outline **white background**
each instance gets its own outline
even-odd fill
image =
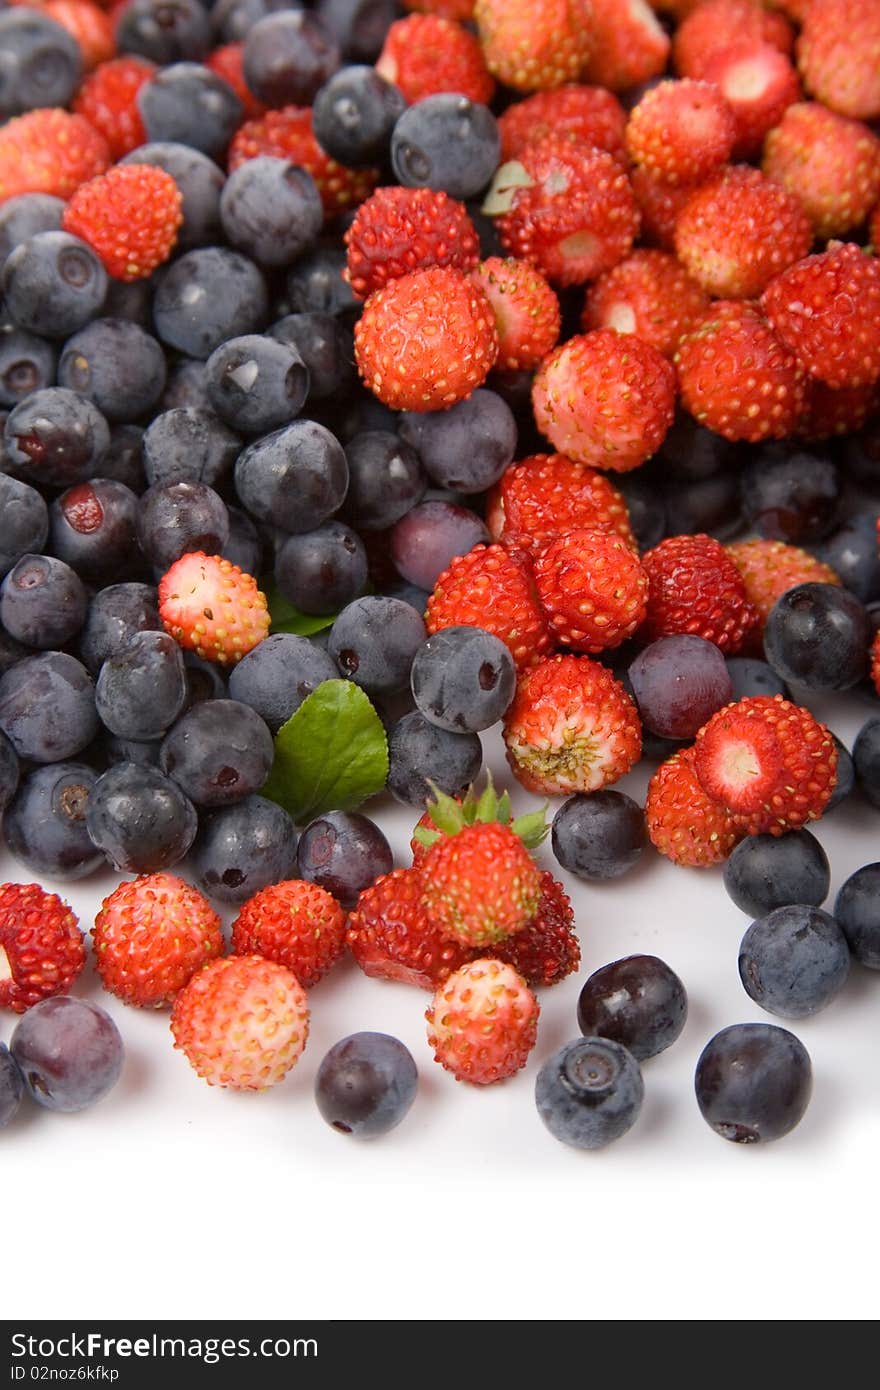
[[[304,1056],[285,1082],[265,1094],[234,1094],[206,1086],[172,1047],[167,1014],[131,1010],[102,992],[90,966],[74,991],[103,1004],[116,1018],[128,1048],[124,1080],[91,1112],[63,1117],[29,1104],[0,1136],[4,1318],[490,1318],[630,1319],[863,1318],[876,1316],[877,1176],[880,1150],[880,976],[855,967],[842,995],[817,1018],[792,1025],[814,1059],[814,1099],[798,1130],[774,1145],[738,1147],[716,1137],[699,1115],[693,1095],[693,1066],[707,1039],[728,1023],[769,1018],[743,994],[735,962],[746,919],[726,897],[719,870],[680,870],[649,850],[629,877],[598,887],[567,879],[584,950],[581,974],[542,994],[538,1048],[524,1072],[488,1089],[458,1083],[431,1060],[423,1016],[429,997],[407,986],[369,980],[347,959],[313,990],[311,1036]],[[625,1138],[599,1154],[578,1153],[552,1140],[536,1116],[532,1088],[539,1063],[577,1032],[575,1009],[581,983],[594,968],[634,951],[658,954],[680,973],[691,996],[688,1025],[674,1048],[645,1064],[646,1101],[639,1122]],[[385,1139],[360,1144],[328,1128],[311,1097],[315,1071],[326,1050],[342,1036],[364,1028],[391,1032],[410,1046],[420,1071],[420,1092],[406,1121]],[[880,858],[880,814],[855,798],[816,828],[833,864],[832,894],[859,865]],[[118,880],[110,876],[58,886],[88,930],[101,898]],[[393,840],[398,863],[405,863],[413,814],[384,800],[368,806]],[[851,698],[815,706],[848,745],[871,708]],[[510,782],[495,734],[486,737],[487,756],[501,787]],[[6,856],[0,859],[0,877],[28,881],[33,876]],[[647,765],[619,785],[642,799]],[[8,1041],[16,1019],[2,1015],[0,1037]],[[544,867],[556,868],[548,844],[538,854]]]

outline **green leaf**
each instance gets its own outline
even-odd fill
[[[291,633],[303,636],[308,636],[328,628],[335,620],[336,614],[322,615],[308,615],[303,613],[281,596],[272,581],[260,585],[266,596],[271,621],[270,628],[271,633]]]
[[[384,787],[388,771],[387,741],[382,722],[365,693],[351,682],[336,678],[320,684],[280,729],[275,738],[275,760],[261,794],[283,806],[299,825],[329,810],[351,810]]]
[[[454,835],[461,829],[463,824],[462,809],[455,799],[442,791],[431,779],[427,779],[430,788],[434,799],[426,803],[426,809],[435,827],[446,835]]]
[[[476,820],[485,823],[495,822],[498,818],[498,798],[494,788],[491,772],[487,768],[486,773],[486,787],[477,801],[476,814]]]
[[[546,805],[538,811],[521,815],[511,822],[510,828],[523,842],[527,848],[533,849],[538,847],[549,833],[550,827],[546,819],[547,807]]]

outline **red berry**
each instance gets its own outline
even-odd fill
[[[117,50],[112,19],[97,5],[88,0],[44,0],[37,6],[46,16],[66,30],[76,41],[82,54],[84,67],[88,71],[113,58]]]
[[[476,0],[474,15],[489,72],[506,85],[522,92],[554,88],[577,80],[591,54],[594,44],[592,0]]]
[[[186,553],[170,567],[159,583],[159,611],[164,627],[183,648],[194,651],[203,659],[223,664],[235,663],[267,635],[270,621],[264,596],[257,588],[256,581],[237,566],[219,556],[209,556],[198,551]]]
[[[436,1060],[459,1080],[484,1085],[509,1077],[524,1066],[536,1041],[539,1006],[527,983],[511,966],[493,958],[481,958],[463,965],[438,988],[427,1011],[428,1039]]]
[[[656,771],[649,783],[645,808],[646,825],[650,840],[659,852],[677,864],[689,867],[709,867],[724,862],[745,834],[744,825],[732,813],[709,797],[699,783],[694,768],[695,749],[689,747],[667,759]]]
[[[515,537],[516,543],[540,553],[548,542],[569,529],[605,530],[618,535],[631,547],[635,545],[625,500],[603,473],[580,466],[562,454],[541,454],[524,459],[510,466],[487,496],[486,519],[493,540]]]
[[[625,155],[624,138],[626,115],[620,102],[612,93],[599,86],[570,84],[551,90],[539,92],[509,105],[498,119],[502,163],[518,159],[525,146],[552,134],[568,137],[583,145],[593,146],[623,159]]]
[[[83,81],[73,101],[73,110],[88,121],[106,140],[113,158],[117,161],[147,141],[147,135],[136,99],[140,90],[153,76],[157,70],[154,64],[134,55],[127,55],[101,64]]]
[[[361,894],[348,922],[346,941],[360,968],[367,976],[411,984],[419,988],[432,990],[473,954],[470,949],[447,937],[430,923],[422,902],[422,878],[417,868],[395,870],[383,876]]]
[[[182,195],[176,182],[167,172],[155,166],[133,164],[116,166],[79,187],[69,201],[62,220],[63,228],[91,245],[112,277],[128,282],[146,278],[171,255],[182,221]]]
[[[706,535],[681,535],[666,538],[641,558],[649,580],[649,592],[644,632],[649,640],[675,634],[693,634],[715,643],[724,653],[735,654],[758,621],[757,614],[747,598],[744,582],[736,566],[720,542]]]
[[[324,207],[325,218],[331,219],[349,207],[358,205],[372,192],[378,181],[378,171],[371,169],[351,169],[336,163],[319,145],[313,134],[311,107],[287,106],[244,122],[231,141],[228,153],[228,168],[231,173],[248,159],[264,155],[285,159],[305,169],[315,181]]]
[[[57,895],[48,893],[36,884],[5,883],[0,886],[0,1007],[22,1013],[42,999],[67,992],[85,967],[84,939],[73,911]]]
[[[537,366],[558,341],[561,317],[558,298],[543,276],[527,262],[511,258],[491,257],[481,263],[470,277],[484,292],[493,310],[499,341],[499,350],[496,365],[499,370],[530,370]]]
[[[55,108],[37,109],[7,122],[0,130],[0,201],[28,192],[40,192],[67,199],[82,184],[107,169],[110,163],[110,152],[105,138],[83,117]]]
[[[729,159],[736,134],[735,120],[731,110],[716,87],[704,82],[683,79],[678,81],[665,81],[649,90],[631,112],[626,133],[627,149],[633,161],[670,184],[692,183],[706,178],[717,171]]]
[[[461,21],[466,21],[472,18],[474,9],[474,0],[404,0],[404,8],[410,11],[437,15],[441,17]]]
[[[398,87],[409,104],[414,104],[428,96],[446,92],[459,93],[473,102],[489,104],[494,96],[495,83],[487,68],[480,44],[474,35],[454,20],[433,15],[412,15],[391,24],[387,31],[383,47],[374,67],[381,76]]]
[[[616,647],[632,635],[644,619],[648,585],[648,578],[632,548],[620,537],[612,533],[588,530],[572,530],[551,542],[535,562],[535,577],[541,604],[558,641],[580,652],[595,653]]]
[[[756,39],[742,39],[715,53],[707,62],[703,76],[704,80],[717,86],[733,113],[736,124],[736,138],[733,150],[733,158],[749,158],[759,153],[765,137],[779,122],[787,108],[800,99],[801,91],[797,73],[787,56],[771,44]]]
[[[669,184],[646,168],[636,167],[630,171],[630,183],[641,216],[641,239],[647,245],[670,251],[674,250],[675,225],[679,214],[694,192],[701,186],[700,182],[678,185]]]
[[[540,874],[529,851],[509,826],[489,822],[466,825],[454,834],[441,836],[428,850],[418,865],[422,878],[422,903],[430,923],[443,936],[473,947],[485,948],[519,930],[537,913],[540,896]]]
[[[153,1008],[169,1005],[198,969],[224,952],[224,944],[219,917],[202,894],[173,874],[155,873],[119,885],[102,903],[93,930],[96,966],[104,987],[130,1005]]]
[[[797,43],[797,60],[806,90],[838,114],[864,120],[880,118],[880,7],[868,0],[813,0],[803,19],[803,27]]]
[[[714,55],[736,43],[747,40],[767,42],[784,54],[792,53],[794,38],[792,27],[784,16],[764,9],[759,0],[706,0],[694,8],[677,29],[673,44],[673,55],[676,71],[685,77],[703,79],[708,62]]]
[[[870,651],[870,678],[876,691],[880,694],[880,631],[875,636]]]
[[[633,334],[667,357],[673,356],[681,337],[709,308],[708,296],[673,256],[660,250],[638,249],[612,269],[604,273],[588,288],[581,323],[585,332],[597,329],[612,329],[623,334]]]
[[[778,337],[789,347],[806,373],[835,389],[868,385],[880,379],[880,264],[854,244],[833,243],[826,252],[800,260],[769,283],[760,303]]]
[[[474,547],[468,554],[454,558],[449,567],[438,579],[427,604],[425,620],[428,633],[432,634],[447,627],[460,625],[480,627],[496,636],[507,645],[520,669],[541,659],[551,648],[551,635],[538,604],[533,580],[524,563],[509,554],[499,545]]]
[[[305,989],[311,989],[340,958],[345,948],[346,913],[328,892],[317,885],[303,880],[289,880],[268,886],[257,893],[242,906],[232,926],[231,947],[235,955],[258,955],[284,966],[293,973]]]
[[[661,74],[666,68],[670,50],[670,38],[645,0],[628,0],[627,4],[618,0],[592,0],[595,41],[592,53],[584,71],[585,79],[615,91],[628,91]]]
[[[416,270],[436,266],[448,266],[466,272],[472,270],[479,261],[479,239],[464,205],[445,194],[427,189],[409,189],[397,186],[380,188],[362,203],[344,236],[347,253],[347,275],[354,294],[364,299],[388,282]]]
[[[541,893],[537,913],[527,925],[492,948],[495,958],[509,964],[533,987],[554,985],[578,970],[581,957],[580,945],[574,922],[574,913],[563,885],[547,871],[540,875]]]
[[[231,42],[214,49],[204,60],[204,65],[226,82],[240,99],[246,119],[260,118],[266,111],[264,104],[258,100],[247,84],[243,71],[243,42]]]
[[[841,581],[832,568],[801,548],[777,540],[756,539],[727,545],[726,550],[742,577],[747,598],[757,613],[759,620],[752,634],[752,642],[760,639],[771,608],[778,598],[789,589],[801,584],[810,582],[839,585]]]
[[[836,237],[862,225],[880,197],[880,142],[867,125],[836,114],[816,102],[800,102],[789,107],[779,124],[768,135],[764,149],[763,170],[768,177],[779,183],[797,198],[820,238]]]
[[[798,428],[799,437],[813,441],[820,441],[834,437],[858,433],[880,408],[880,385],[873,383],[835,390],[812,378],[808,378],[805,404]]]

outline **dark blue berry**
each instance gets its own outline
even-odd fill
[[[629,681],[644,724],[661,737],[679,740],[693,738],[705,722],[732,697],[732,685],[723,655],[715,644],[692,634],[680,634],[660,638],[645,648],[628,668]]]
[[[424,414],[406,413],[401,416],[400,435],[417,450],[428,476],[436,486],[465,494],[484,492],[498,481],[514,457],[517,445],[517,426],[512,412],[506,402],[493,390],[479,389],[468,398],[446,410]]]
[[[267,14],[280,10],[300,10],[304,8],[300,0],[218,0],[211,8],[212,25],[223,42],[237,42],[243,40],[252,26]]]
[[[0,624],[0,675],[4,674],[14,665],[30,653],[30,649],[17,642],[6,633]]]
[[[260,101],[271,107],[291,105],[310,105],[318,91],[336,71],[340,62],[339,49],[329,30],[315,17],[299,11],[284,10],[258,20],[244,37],[243,70],[248,87]]]
[[[343,314],[350,316],[361,311],[361,304],[354,296],[350,286],[342,276],[347,264],[346,252],[337,246],[322,246],[300,258],[289,271],[286,280],[288,307],[285,312]]]
[[[48,535],[48,511],[43,497],[29,485],[0,472],[0,515],[3,519],[0,531],[0,578],[6,575],[24,554],[41,552]]]
[[[0,1043],[0,1130],[9,1124],[16,1114],[25,1089],[24,1081],[18,1064],[4,1043]]]
[[[291,421],[303,406],[308,390],[308,372],[296,349],[265,335],[247,335],[229,339],[212,353],[206,364],[206,388],[212,407],[226,424],[242,434],[265,434]]]
[[[356,436],[345,445],[349,476],[349,485],[344,504],[344,516],[361,530],[383,530],[391,526],[403,516],[421,499],[426,487],[426,479],[417,452],[393,432],[371,431]]]
[[[20,771],[18,758],[13,746],[4,733],[0,732],[0,812],[1,814],[14,795],[18,786]]]
[[[825,807],[823,814],[826,815],[848,798],[855,786],[856,776],[853,757],[837,736],[832,734],[837,751],[838,757],[835,785],[832,794]]]
[[[158,612],[158,597],[155,587],[133,582],[107,586],[95,594],[91,601],[79,642],[80,655],[87,668],[94,674],[98,673],[103,662],[123,648],[132,635],[145,631],[159,631],[162,627]]]
[[[241,502],[253,517],[292,533],[314,530],[337,511],[345,498],[349,477],[345,454],[337,439],[323,426],[311,420],[295,420],[289,425],[254,442],[240,454],[235,466],[235,488]]]
[[[862,965],[871,969],[880,969],[880,863],[871,863],[863,866],[850,876],[841,887],[835,902],[834,915],[845,937],[852,956]]]
[[[112,279],[110,280],[102,308],[103,316],[136,324],[147,331],[152,330],[152,297],[153,283],[151,278],[128,282]]]
[[[235,507],[228,507],[229,536],[220,553],[223,557],[239,567],[245,574],[256,575],[262,572],[263,548],[263,540],[255,524],[246,513]]]
[[[165,356],[157,340],[135,323],[113,318],[102,318],[93,321],[71,337],[64,346],[58,365],[58,384],[88,397],[109,421],[132,422],[152,409],[160,398],[166,379]]]
[[[104,1098],[120,1078],[124,1062],[124,1048],[117,1026],[103,1009],[84,1000],[64,995],[43,1000],[29,1009],[17,1025],[12,1036],[10,1049],[19,1067],[29,1094],[37,1103],[53,1111],[71,1113],[83,1110]]]
[[[287,537],[278,549],[275,562],[275,582],[282,597],[306,614],[324,615],[335,613],[362,593],[368,574],[367,556],[362,542],[356,532],[339,521],[330,521],[313,531]]]
[[[371,595],[357,599],[342,610],[331,628],[328,649],[342,675],[361,687],[369,694],[390,694],[405,688],[409,683],[413,658],[427,636],[424,623],[409,604],[388,597]]]
[[[189,858],[199,887],[208,895],[222,902],[241,904],[268,885],[288,880],[296,876],[297,836],[291,817],[280,806],[257,795],[252,795],[233,805],[204,813]]]
[[[800,545],[821,539],[833,529],[839,506],[841,487],[839,471],[831,459],[802,451],[789,452],[776,447],[759,451],[742,475],[742,502],[744,515],[760,536]]]
[[[186,686],[186,709],[207,700],[224,699],[228,698],[228,687],[220,668],[214,663],[201,658],[191,651],[184,651],[183,657]]]
[[[786,698],[790,696],[784,680],[777,674],[769,664],[756,658],[738,657],[728,657],[726,663],[732,687],[731,700],[736,701],[746,697],[757,696],[773,696],[779,694]]]
[[[0,207],[0,269],[16,246],[42,232],[60,230],[62,218],[66,205],[63,199],[47,194],[35,192],[22,194],[6,199]]]
[[[158,769],[161,739],[150,741],[140,741],[123,739],[104,730],[98,739],[96,763],[103,770],[121,763],[134,763],[140,766],[149,766]]]
[[[147,481],[151,486],[176,482],[198,482],[216,490],[225,486],[231,479],[235,461],[242,447],[240,438],[208,407],[193,406],[168,409],[157,415],[144,432],[142,446],[144,468]]]
[[[269,635],[232,668],[229,679],[229,693],[232,698],[249,705],[259,714],[273,732],[277,731],[313,691],[326,680],[338,678],[339,673],[331,657],[307,638],[292,634],[281,633]]]
[[[405,715],[392,726],[388,742],[389,760],[388,789],[397,800],[408,805],[423,808],[432,794],[431,782],[449,795],[460,795],[478,775],[482,764],[482,746],[476,733],[454,733],[440,728],[428,720],[417,710]]]
[[[159,763],[163,771],[177,782],[192,802],[198,806],[216,807],[230,805],[260,790],[273,763],[274,746],[270,730],[260,716],[250,706],[232,699],[205,701],[195,705],[180,718],[163,740]]]
[[[343,322],[329,314],[314,312],[286,315],[267,330],[269,336],[296,348],[308,371],[308,401],[314,402],[344,394],[357,377],[354,365],[352,335]]]
[[[221,197],[220,211],[225,238],[234,246],[264,266],[287,266],[314,246],[323,225],[323,210],[320,195],[314,180],[307,171],[281,158],[261,156],[246,161],[229,175]]]
[[[871,419],[861,431],[854,435],[847,436],[844,441],[843,461],[848,474],[857,483],[870,492],[876,492],[880,483],[880,430],[876,419]]]
[[[615,478],[615,486],[622,494],[627,505],[631,529],[641,551],[652,549],[663,539],[667,532],[666,514],[663,498],[646,479],[628,474]]]
[[[102,854],[93,844],[86,829],[86,816],[90,792],[96,780],[96,772],[85,764],[64,762],[37,767],[24,779],[3,817],[3,832],[10,852],[34,873],[67,880],[78,879],[98,870],[105,862]]]
[[[199,60],[207,54],[211,46],[211,29],[208,11],[196,0],[131,0],[121,15],[116,28],[116,39],[120,53],[133,53],[148,59],[160,66],[186,59]]]
[[[220,240],[221,231],[220,214],[220,199],[226,178],[221,168],[203,152],[188,145],[172,141],[153,141],[137,148],[121,160],[121,164],[146,164],[161,168],[175,179],[181,194],[183,220],[178,232],[176,248],[182,250],[207,246]]]
[[[489,534],[484,522],[475,512],[449,501],[425,500],[408,511],[396,524],[391,533],[389,550],[395,567],[402,577],[422,590],[430,592],[439,576],[446,570],[455,556],[467,554],[475,545],[489,542]]]
[[[49,649],[60,647],[73,638],[83,625],[88,607],[88,597],[82,582],[74,571],[62,561],[46,555],[32,554],[22,557],[6,576],[0,588],[0,621],[12,637],[31,647]]]
[[[139,425],[124,424],[111,426],[109,443],[100,460],[100,470],[102,478],[121,482],[139,496],[146,488],[147,484],[144,472],[142,453],[142,443],[144,431]]]
[[[692,483],[708,478],[737,462],[742,452],[742,446],[729,442],[721,436],[701,425],[688,414],[680,412],[657,453],[665,472],[681,482]]]
[[[34,485],[63,488],[99,475],[101,459],[109,443],[110,435],[106,419],[90,401],[72,391],[57,386],[34,392],[13,409],[5,423],[5,440],[14,473]]]
[[[862,793],[872,806],[880,809],[880,718],[871,718],[863,725],[855,741],[852,752],[856,780]]]
[[[37,108],[66,106],[73,96],[83,73],[82,53],[78,44],[65,28],[37,10],[22,7],[7,9],[0,13],[0,118],[5,118]]]
[[[787,1135],[802,1119],[809,1103],[812,1087],[812,1070],[809,1055],[800,1040],[785,1029],[770,1024],[748,1023],[725,1028],[709,1041],[698,1060],[695,1076],[696,1097],[701,1114],[717,1135],[734,1143],[768,1142]]]
[[[625,794],[614,790],[603,790],[588,794],[578,794],[565,801],[554,816],[551,834],[552,850],[558,862],[577,877],[587,880],[604,880],[618,877],[630,871],[639,860],[647,842],[644,815],[638,804]]]
[[[345,59],[357,63],[371,63],[379,56],[389,27],[399,14],[393,0],[318,0],[317,12],[322,22],[334,36]]]
[[[495,636],[477,627],[451,626],[429,637],[416,652],[411,669],[411,687],[416,706],[426,718],[441,728],[456,732],[477,732],[490,727],[501,719],[514,696],[516,685],[516,668],[508,648]]]
[[[620,1138],[636,1123],[643,1101],[644,1087],[638,1062],[628,1050],[616,1042],[600,1037],[588,1037],[566,1044],[545,1062],[536,1078],[535,1099],[539,1115],[551,1134],[559,1141],[579,1149],[592,1150],[599,1149]]]
[[[213,159],[223,159],[230,141],[243,118],[242,103],[229,84],[211,70],[200,63],[181,61],[160,69],[139,91],[136,100],[149,141],[159,143],[178,143],[195,149]]]
[[[845,587],[864,603],[869,603],[880,598],[880,555],[878,545],[876,521],[873,515],[860,515],[851,519],[817,549],[817,555],[836,572]]]
[[[55,556],[69,565],[82,577],[90,581],[99,581],[121,576],[138,568],[139,556],[136,539],[135,520],[138,508],[138,497],[122,483],[101,477],[67,490],[52,502],[49,514],[50,525],[49,548]]]
[[[362,1139],[373,1138],[388,1133],[404,1119],[415,1098],[418,1082],[417,1067],[408,1049],[395,1038],[381,1033],[361,1032],[342,1039],[326,1053],[319,1067],[315,1084],[316,1104],[323,1118],[338,1132]]]
[[[406,101],[399,89],[379,75],[372,66],[352,65],[341,69],[318,91],[313,104],[313,131],[318,142],[327,154],[344,166],[358,168],[385,165],[388,160],[391,136],[395,123],[406,107]]]
[[[460,94],[446,92],[427,97],[407,108],[394,127],[391,143],[391,160],[396,177],[404,187],[428,187],[462,200],[473,197],[485,189],[498,167],[500,156],[500,139],[496,120],[487,106],[472,102]]]
[[[90,321],[103,305],[108,287],[107,273],[94,251],[86,243],[64,231],[49,231],[37,234],[18,245],[7,258],[2,272],[2,290],[8,314],[19,327],[38,335],[55,339],[67,338]]]
[[[192,551],[202,551],[208,554],[217,554],[226,543],[229,533],[228,515],[225,504],[216,492],[204,483],[190,482],[174,482],[154,485],[140,499],[137,520],[138,543],[151,565],[164,572],[183,554]]]
[[[184,708],[187,690],[182,652],[174,639],[164,632],[145,631],[134,633],[122,647],[104,662],[97,679],[95,696],[98,713],[105,727],[121,738],[138,741],[156,739],[163,736]]]
[[[810,1016],[828,1005],[845,983],[850,967],[850,955],[846,939],[835,919],[819,907],[803,904],[780,906],[752,923],[743,936],[739,954],[739,972],[745,990],[752,999],[767,1011],[786,1018],[801,1018]]]
[[[228,338],[259,331],[265,323],[268,307],[267,289],[261,272],[251,260],[236,251],[210,245],[187,252],[164,270],[157,285],[154,301],[154,316],[157,333],[164,343],[191,357],[205,359]]]
[[[111,767],[99,777],[90,794],[86,827],[92,840],[119,872],[152,873],[171,867],[185,857],[191,846],[197,830],[197,816],[194,806],[177,783],[154,766],[123,762]]]
[[[13,745],[19,757],[40,763],[56,762],[71,758],[86,748],[98,732],[99,722],[95,707],[93,682],[84,667],[72,656],[61,652],[43,652],[21,659],[0,676],[0,727]]]
[[[383,832],[371,819],[357,812],[327,812],[310,822],[302,832],[297,853],[297,876],[318,885],[330,893],[348,910],[354,907],[361,892],[391,870],[393,863],[392,850]]]
[[[209,404],[205,387],[205,362],[194,359],[185,358],[178,361],[169,369],[165,389],[160,401],[160,407],[164,412],[180,408],[208,408]]]
[[[768,662],[786,682],[800,684],[812,691],[844,691],[855,685],[866,673],[870,640],[869,620],[864,607],[855,596],[845,589],[830,584],[804,583],[787,590],[772,607],[765,626],[764,647]]]
[[[31,392],[53,385],[55,381],[56,355],[54,347],[45,339],[22,329],[10,328],[0,334],[0,407],[11,408]]]
[[[675,1042],[684,1028],[688,1010],[687,994],[680,978],[664,961],[652,955],[634,955],[614,962],[593,973],[582,987],[577,1006],[578,1025],[586,1037],[601,1037],[625,1047],[639,1063],[658,1054]]]
[[[820,906],[827,896],[830,884],[830,866],[824,850],[816,838],[805,829],[790,831],[778,837],[769,834],[749,835],[737,845],[724,867],[724,883],[729,896],[739,908],[753,918],[762,917],[777,908],[797,904]]]
[[[743,521],[739,503],[739,477],[733,471],[725,470],[710,477],[677,486],[667,486],[664,490],[667,535],[708,534],[722,541],[729,540],[743,529]]]

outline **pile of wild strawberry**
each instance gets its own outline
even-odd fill
[[[794,697],[880,683],[880,563],[870,494],[880,478],[880,137],[880,2],[864,0],[405,0],[324,0],[283,10],[265,0],[35,0],[0,14],[0,235],[3,245],[4,508],[39,517],[25,551],[0,537],[0,790],[9,848],[24,864],[78,877],[106,858],[137,875],[106,898],[91,930],[102,985],[132,1007],[170,1007],[174,1042],[209,1084],[259,1090],[284,1078],[307,1042],[310,991],[348,949],[365,974],[433,991],[427,1027],[437,1061],[463,1082],[496,1083],[524,1066],[538,1036],[535,992],[577,971],[581,952],[564,886],[534,863],[544,815],[513,819],[507,795],[469,789],[479,768],[478,733],[500,720],[510,770],[526,790],[567,800],[554,821],[553,847],[564,868],[588,880],[625,873],[648,841],[682,867],[728,864],[727,889],[756,919],[739,961],[746,992],[783,1018],[815,1012],[841,988],[850,958],[880,966],[880,911],[860,881],[828,915],[807,825],[847,793],[854,764],[826,727]],[[537,1105],[552,1133],[583,1148],[609,1142],[633,1123],[642,1095],[637,1062],[673,1042],[684,1021],[683,990],[661,961],[642,961],[583,991],[580,1040],[544,1064]],[[377,755],[390,791],[421,815],[409,868],[384,863],[381,832],[350,812],[379,787],[367,776],[322,810],[373,848],[327,871],[294,846],[297,798],[284,781],[307,725],[293,722],[332,681],[377,700],[390,736]],[[83,971],[86,940],[67,905],[34,884],[0,887],[0,1004],[25,1015],[9,1053],[0,1045],[0,1125],[15,1111],[25,1071],[36,1100],[76,1110],[104,1093],[71,1055],[53,1081],[44,1064],[59,1013],[38,1014]],[[798,1122],[809,1092],[808,1059],[790,1034],[767,1027],[709,1043],[696,1078],[701,1109],[727,1139],[773,1138]],[[401,1120],[412,1097],[408,1053],[361,1034],[324,1059],[318,1105],[337,1128],[373,1134]],[[273,844],[255,846],[246,898],[195,867],[198,888],[167,871],[219,842],[216,816],[262,792],[279,810],[249,809]],[[117,580],[151,590],[135,617],[103,619],[99,662],[80,665],[93,615]],[[75,732],[48,730],[48,652],[79,689]],[[253,656],[286,631],[324,672],[311,684]],[[175,830],[139,849],[128,798],[175,809]],[[880,722],[868,723],[854,765],[868,801],[880,805]],[[658,757],[643,811],[608,788],[644,757]],[[88,350],[121,324],[130,360]],[[211,896],[237,904],[229,954]],[[100,1024],[64,1014],[73,1051]],[[212,245],[231,258],[226,282],[197,254]],[[76,799],[45,770],[79,768]]]

